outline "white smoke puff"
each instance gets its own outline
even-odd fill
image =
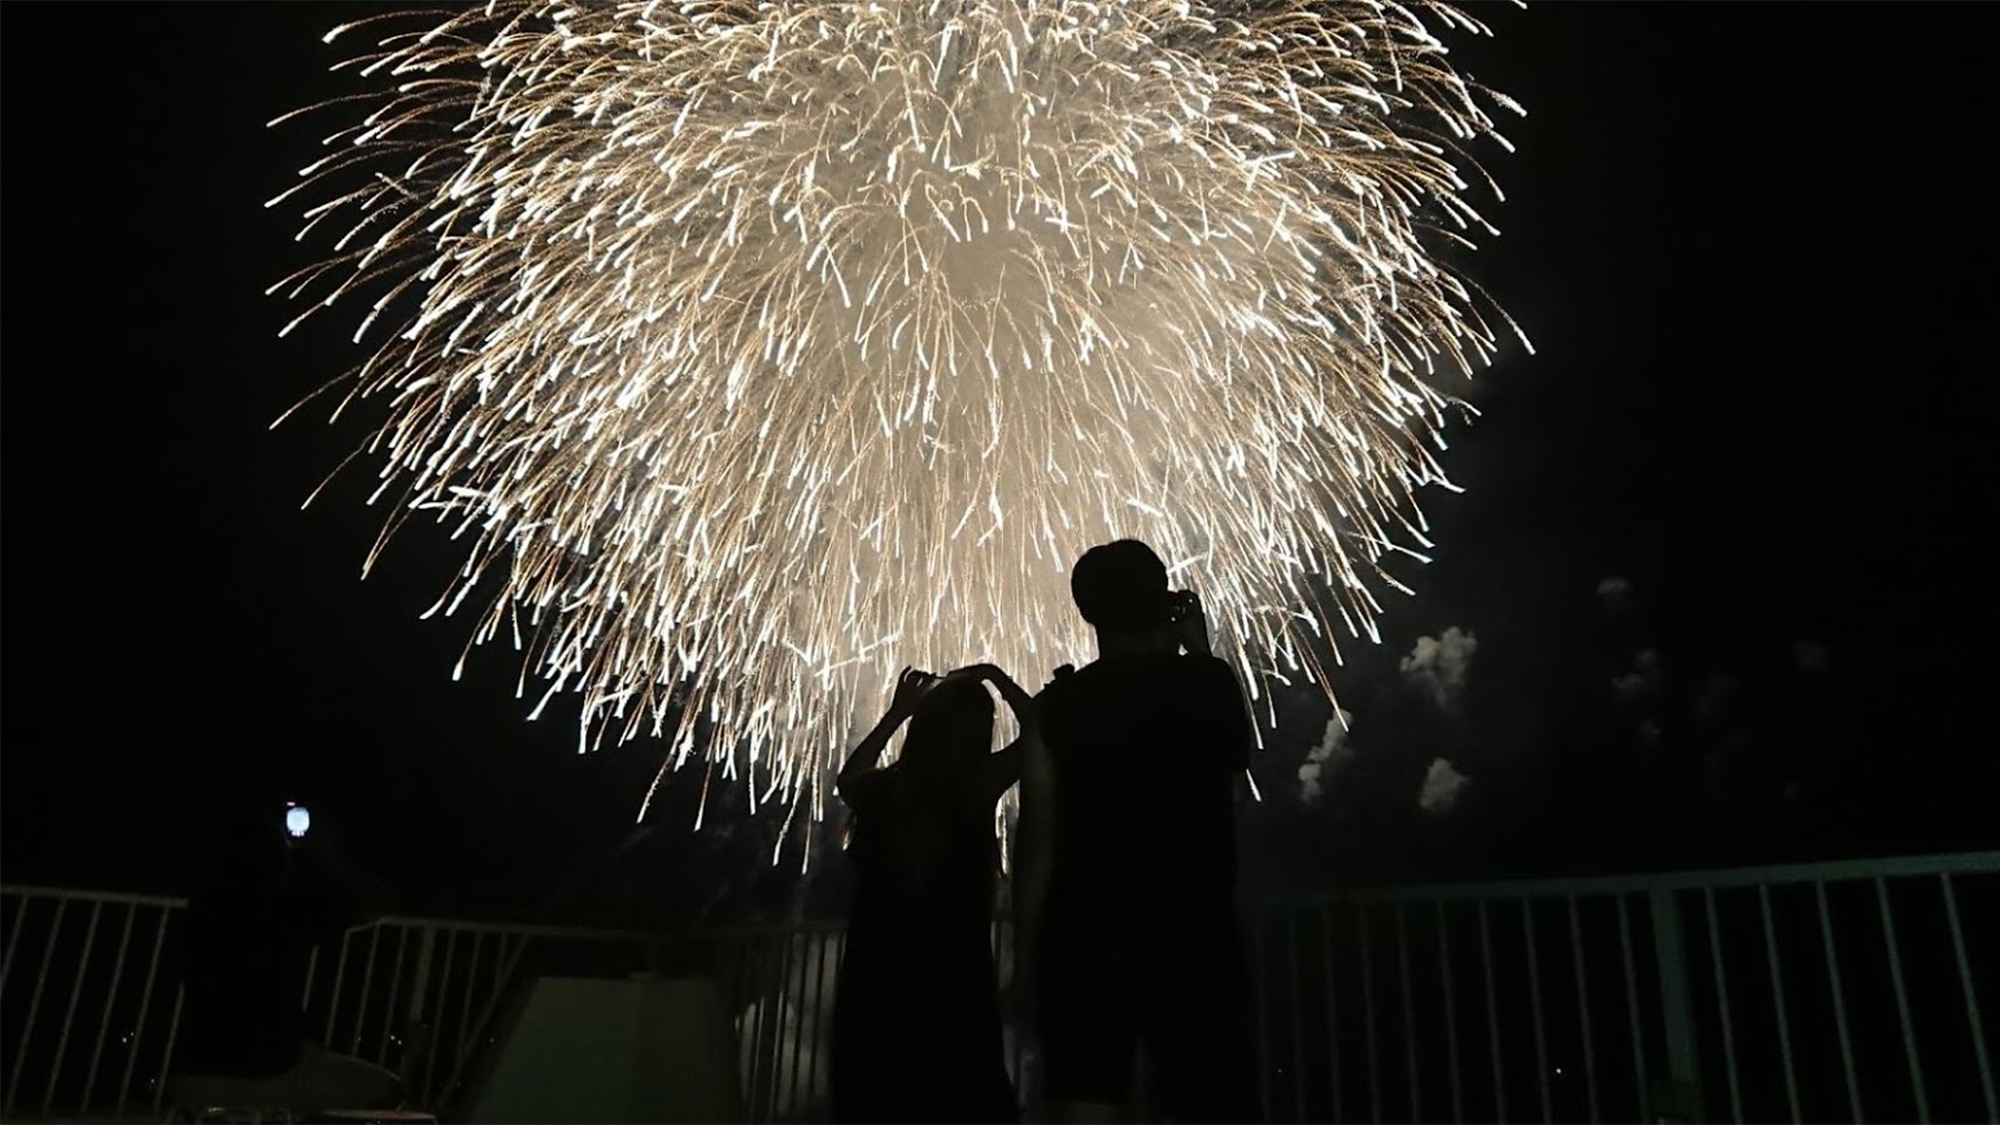
[[[1603,579],[1597,584],[1596,594],[1603,607],[1609,610],[1621,610],[1628,604],[1632,588],[1631,580],[1623,577],[1611,576]]]
[[[1636,654],[1632,670],[1612,678],[1611,685],[1614,695],[1620,703],[1633,703],[1642,697],[1656,693],[1660,687],[1662,676],[1657,650],[1645,649]]]
[[[1471,661],[1477,647],[1476,636],[1470,631],[1454,626],[1446,629],[1439,637],[1420,637],[1411,653],[1400,661],[1399,669],[1407,681],[1426,692],[1440,708],[1454,709],[1466,683]]]
[[[1308,753],[1298,772],[1301,799],[1308,804],[1318,801],[1322,795],[1324,786],[1331,783],[1354,759],[1356,751],[1348,742],[1349,725],[1352,719],[1351,712],[1340,710],[1335,717],[1328,720],[1320,740]]]
[[[1419,793],[1417,803],[1423,811],[1435,815],[1446,813],[1456,806],[1471,779],[1444,758],[1436,758],[1430,764]]]

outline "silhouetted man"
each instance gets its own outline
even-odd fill
[[[1133,1101],[1135,1066],[1143,1050],[1165,1113],[1182,1121],[1245,1121],[1256,1115],[1243,953],[1234,906],[1236,870],[1235,795],[1254,738],[1241,689],[1230,667],[1210,654],[1205,619],[1192,593],[1170,593],[1164,565],[1151,548],[1123,539],[1088,551],[1072,570],[1072,593],[1083,618],[1097,629],[1100,657],[1078,671],[1061,671],[1040,696],[1041,743],[1031,743],[1022,787],[1020,916],[1042,1035],[1046,1094],[1057,1117],[1074,1120],[1114,1114]]]
[[[307,971],[312,949],[385,908],[385,894],[370,880],[346,867],[323,839],[289,841],[280,807],[264,812],[226,817],[208,827],[207,848],[180,935],[185,996],[176,1060],[175,1100],[192,1103],[279,1105],[301,1111],[392,1108],[400,1102],[400,1082],[395,1074],[362,1060],[328,1052],[308,1036],[303,1008]]]

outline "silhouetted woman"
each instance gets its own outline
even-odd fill
[[[994,828],[995,803],[1019,777],[1020,744],[992,753],[994,705],[985,683],[997,686],[1030,731],[1033,707],[1022,689],[997,668],[981,664],[941,679],[905,668],[887,712],[851,756],[839,775],[838,792],[854,815],[850,852],[857,884],[838,984],[831,1077],[836,1121],[1011,1121],[1017,1117],[1014,1095],[1005,1071],[991,935],[999,857]],[[889,739],[906,718],[911,724],[899,760],[885,769],[877,765]]]

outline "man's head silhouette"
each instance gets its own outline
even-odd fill
[[[1071,574],[1072,594],[1081,616],[1101,633],[1132,633],[1152,630],[1165,624],[1169,595],[1167,569],[1158,555],[1144,543],[1129,538],[1092,548],[1079,559]]]

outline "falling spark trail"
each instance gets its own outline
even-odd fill
[[[360,23],[379,45],[348,63],[379,91],[327,109],[368,108],[279,201],[306,200],[304,240],[343,223],[331,257],[272,288],[308,307],[359,306],[369,351],[336,405],[385,404],[368,446],[400,521],[428,512],[468,546],[447,614],[490,572],[502,580],[470,643],[508,635],[545,688],[582,697],[584,744],[663,737],[670,768],[706,759],[763,799],[819,811],[829,770],[899,668],[995,661],[1031,684],[1090,648],[1067,597],[1067,565],[1089,545],[1127,535],[1149,540],[1206,599],[1227,652],[1250,677],[1327,685],[1316,654],[1336,628],[1373,638],[1383,554],[1428,544],[1414,494],[1445,479],[1436,458],[1454,379],[1492,361],[1503,316],[1438,256],[1490,227],[1463,195],[1474,142],[1503,142],[1483,106],[1518,107],[1458,76],[1431,26],[1484,34],[1465,14],[1435,4],[1281,1],[1243,9],[1162,1],[496,3],[457,16],[383,15]]]

